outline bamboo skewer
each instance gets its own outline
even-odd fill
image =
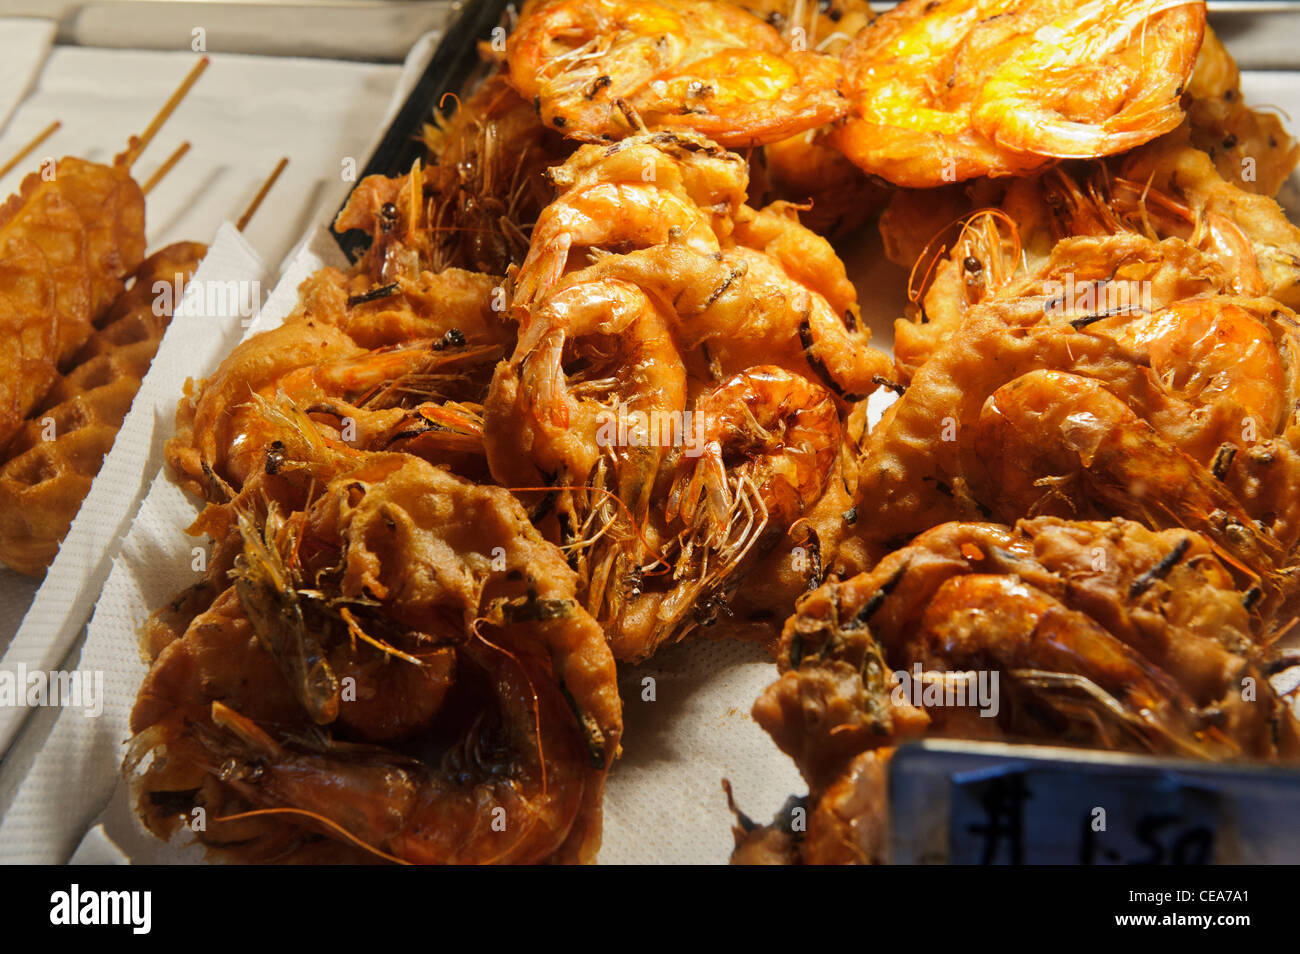
[[[141,186],[142,193],[147,196],[150,192],[171,170],[188,151],[192,147],[189,142],[185,140]]]
[[[28,143],[2,167],[0,167],[0,179],[10,172],[30,154],[55,132],[61,127],[61,121],[55,120]]]
[[[288,157],[282,157],[268,178],[263,184],[248,206],[237,220],[236,228],[241,234],[255,214],[266,196],[274,185],[289,162]]]
[[[142,134],[130,140],[124,157],[127,165],[131,166],[149,144],[193,86],[210,62],[208,56],[203,56],[190,71],[182,82],[165,103]]]

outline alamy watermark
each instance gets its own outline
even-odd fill
[[[16,670],[0,669],[0,708],[47,707],[81,708],[86,718],[102,715],[104,703],[104,671],[59,671],[29,670],[25,664],[19,663]]]
[[[999,711],[999,674],[997,670],[944,671],[924,670],[920,662],[913,664],[912,671],[899,670],[893,673],[895,684],[890,700],[897,706],[908,705],[918,708],[953,707],[978,707],[981,717],[995,718]]]
[[[182,282],[178,279],[172,282],[158,281],[153,284],[153,313],[160,317],[171,315],[184,303],[189,314],[214,317],[239,315],[246,327],[259,312],[262,300],[261,283],[257,280],[219,280]]]
[[[620,402],[616,408],[602,410],[597,416],[598,425],[595,442],[601,447],[682,447],[685,457],[699,457],[704,453],[707,443],[703,418],[691,411],[663,410],[654,409],[647,411],[632,409],[625,403]]]
[[[1044,309],[1050,315],[1082,314],[1098,319],[1114,315],[1149,314],[1152,310],[1152,288],[1150,280],[1113,280],[1076,282],[1072,274],[1067,274],[1064,281],[1049,280],[1043,283]]]

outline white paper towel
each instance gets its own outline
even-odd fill
[[[205,295],[182,299],[133,404],[25,619],[0,661],[0,670],[50,670],[56,668],[71,648],[100,593],[121,540],[131,524],[135,509],[162,463],[162,442],[169,433],[176,404],[186,379],[210,372],[244,332],[244,323],[236,309],[227,314],[207,314]],[[190,283],[196,289],[232,282],[260,306],[266,271],[260,258],[230,224],[224,224]],[[31,710],[23,707],[0,707],[0,752],[4,752]]]
[[[14,110],[27,94],[51,49],[57,26],[53,20],[10,18],[2,18],[0,22],[0,130],[4,127]],[[0,154],[0,162],[8,161],[8,154]]]
[[[145,668],[130,627],[103,633],[69,654],[81,635],[85,618],[98,597],[101,609],[116,606],[110,571],[142,495],[161,467],[163,443],[173,428],[175,406],[186,377],[208,374],[245,331],[239,311],[211,315],[203,296],[183,299],[123,426],[28,615],[0,665],[6,671],[77,670],[85,679],[103,673],[103,711],[91,718],[81,708],[0,708],[0,743],[6,743],[22,725],[24,731],[0,764],[0,859],[65,860],[87,824],[113,790],[130,705]],[[224,224],[191,282],[199,288],[219,282],[263,283],[264,264],[233,227]],[[184,569],[189,570],[191,540],[173,523],[158,531],[160,539],[184,546]],[[132,551],[151,570],[175,578],[179,565],[157,563],[157,553]],[[169,483],[190,515],[194,507]]]

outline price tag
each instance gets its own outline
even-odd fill
[[[891,857],[894,862],[977,864],[1126,864],[1300,863],[1300,829],[1291,820],[1300,794],[1300,772],[1269,766],[1232,766],[1062,748],[935,740],[904,747],[890,760]]]
[[[991,776],[953,783],[948,861],[959,864],[1206,864],[1213,860],[1216,837],[1220,829],[1219,800],[1214,792],[1182,785],[1166,774],[1152,776],[1084,773],[1051,767],[1021,769],[1011,767]]]

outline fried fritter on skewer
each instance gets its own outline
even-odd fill
[[[10,440],[92,332],[107,308],[123,291],[125,279],[139,267],[145,252],[143,192],[131,177],[129,170],[209,63],[203,56],[139,137],[131,137],[126,150],[106,166],[69,156],[26,177],[18,193],[0,207],[0,450]]]
[[[204,244],[181,242],[154,253],[136,270],[133,286],[113,303],[101,325],[74,355],[67,373],[61,376],[5,448],[0,469],[0,562],[20,572],[40,576],[53,560],[105,457],[156,353],[171,317],[170,311],[156,306],[155,281],[183,288],[207,251]]]
[[[125,281],[144,260],[144,198],[123,160],[105,166],[68,156],[54,166],[50,177],[35,172],[26,178],[20,190],[0,208],[0,448],[7,444],[56,381],[59,373],[95,330],[95,323],[123,291]]]
[[[132,285],[113,304],[39,406],[0,455],[0,562],[29,575],[40,576],[50,566],[88,493],[157,352],[170,321],[208,248],[201,243],[177,242],[150,255],[131,278]],[[240,231],[251,218],[288,160],[283,160],[238,221]],[[190,148],[184,142],[148,179],[143,191],[147,193]]]

